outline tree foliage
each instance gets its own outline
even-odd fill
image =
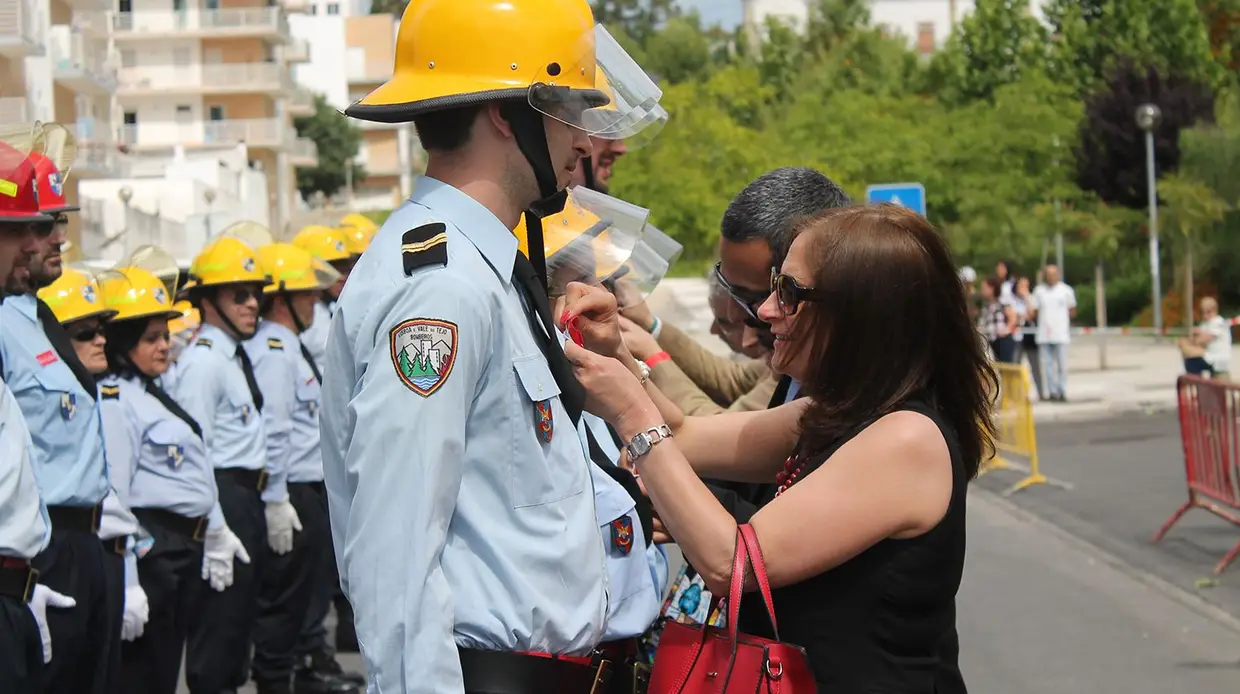
[[[399,18],[403,15],[404,10],[410,0],[372,0],[370,14],[392,14]]]
[[[974,12],[963,20],[951,37],[946,47],[935,56],[931,68],[932,78],[940,89],[939,96],[949,102],[956,103],[979,99],[989,99],[999,86],[1019,82],[1024,75],[1045,70],[1048,56],[1048,38],[1046,30],[1031,14],[1028,0],[992,0],[978,3]]]
[[[304,199],[309,199],[315,193],[320,191],[329,197],[344,187],[349,164],[357,154],[362,140],[362,132],[353,123],[339,114],[322,95],[315,95],[315,111],[313,115],[296,119],[294,123],[299,136],[309,138],[315,142],[318,152],[318,166],[311,168],[298,168],[296,172],[298,189]],[[355,183],[364,179],[366,174],[361,165],[353,164],[352,176]]]

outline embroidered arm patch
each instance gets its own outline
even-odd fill
[[[403,321],[390,330],[391,358],[397,375],[405,386],[422,397],[428,397],[440,388],[448,378],[454,365],[457,350],[458,330],[456,323],[437,319],[418,318]]]
[[[447,244],[446,225],[441,222],[432,222],[403,233],[401,247],[404,273],[408,276],[414,271],[420,268],[435,265],[447,265]]]
[[[195,343],[196,346],[200,346],[211,347],[213,343],[210,339],[206,338],[199,338]]]
[[[281,339],[275,338],[268,338],[267,341],[268,348],[274,351],[283,351],[285,347]]]

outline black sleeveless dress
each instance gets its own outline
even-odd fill
[[[928,403],[914,399],[896,409],[918,412],[934,421],[948,444],[953,471],[953,487],[947,512],[938,525],[919,537],[902,540],[886,539],[831,570],[801,582],[772,590],[781,640],[804,647],[822,694],[961,694],[966,691],[958,666],[959,648],[955,622],[955,596],[960,585],[965,555],[965,499],[968,482],[956,433],[950,424]],[[740,626],[745,633],[774,638],[759,594],[751,591],[742,602]],[[831,455],[873,422],[865,423],[810,459],[805,474],[823,465]]]

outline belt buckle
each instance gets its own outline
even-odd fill
[[[23,603],[29,603],[32,597],[39,575],[40,575],[38,570],[32,567],[28,568],[27,581],[23,591]]]
[[[605,689],[609,681],[611,661],[604,658],[598,662],[595,671],[594,679],[590,690],[590,694],[599,694],[600,691]]]
[[[259,475],[257,485],[257,491],[260,493],[264,492],[267,486],[269,478],[268,470],[264,469],[259,471]]]
[[[114,553],[120,556],[124,556],[127,552],[128,536],[120,536],[112,540],[112,546],[111,548]]]
[[[191,537],[191,541],[204,542],[209,520],[208,517],[199,517],[195,528]]]
[[[638,662],[633,662],[632,685],[631,689],[633,694],[645,694],[647,689],[651,667],[643,662]]]
[[[98,533],[99,529],[101,526],[102,502],[91,507],[91,524],[90,533]]]

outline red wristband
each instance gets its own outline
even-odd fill
[[[671,356],[665,351],[663,351],[650,356],[644,362],[646,366],[653,369],[655,366],[665,361],[671,361]]]

